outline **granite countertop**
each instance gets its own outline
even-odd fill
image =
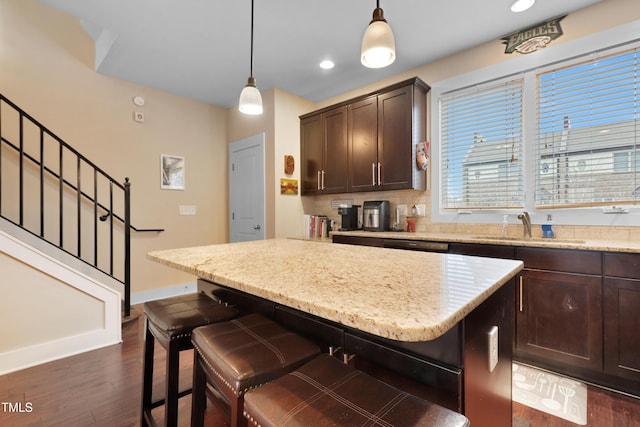
[[[327,244],[319,242],[289,239],[273,239],[257,241],[185,248],[150,252],[147,258],[192,274],[198,277],[379,336],[402,341],[428,341],[438,337],[450,329],[523,268],[521,261],[484,258],[459,255],[395,250],[360,246]]]
[[[508,237],[504,238],[499,236],[483,235],[451,234],[423,232],[395,232],[343,231],[335,231],[331,234],[338,235],[393,239],[400,239],[455,243],[469,243],[537,247],[560,248],[580,250],[589,250],[609,252],[617,252],[640,253],[640,242],[615,240],[589,240],[533,237],[528,239],[516,237]]]

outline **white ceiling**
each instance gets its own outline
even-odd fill
[[[526,12],[515,14],[509,10],[511,0],[383,0],[380,5],[395,35],[397,55],[396,62],[387,68],[374,70],[363,67],[359,60],[361,40],[377,2],[372,0],[255,0],[254,74],[259,89],[265,91],[274,87],[316,102],[414,68],[446,56],[501,37],[544,21],[588,6],[602,0],[539,0]],[[149,86],[226,108],[237,105],[239,93],[246,83],[250,66],[250,0],[39,0],[40,2],[79,18],[83,26],[96,42],[96,70],[100,73]],[[322,59],[332,59],[336,65],[333,70],[321,70],[318,65]]]

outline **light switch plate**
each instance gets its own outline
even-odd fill
[[[498,362],[498,327],[494,325],[488,333],[488,362],[489,360],[488,367],[490,372],[493,372]]]
[[[196,215],[196,206],[192,205],[180,205],[179,208],[179,214],[182,215]]]

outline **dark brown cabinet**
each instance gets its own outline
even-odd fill
[[[348,159],[349,189],[354,192],[369,191],[375,190],[378,180],[379,163],[378,158],[378,130],[377,126],[378,118],[378,97],[374,96],[351,104],[348,109],[349,118],[348,145]]]
[[[605,373],[640,382],[640,341],[637,336],[640,329],[640,255],[634,254],[605,254],[604,263],[605,267],[604,290],[604,325]]]
[[[347,112],[346,107],[340,107],[329,111],[306,117],[301,120],[302,194],[340,193],[347,191]]]
[[[416,189],[424,189],[424,172],[417,169],[416,162],[416,144],[425,141],[425,121],[423,117],[426,113],[426,92],[421,87],[413,85],[397,89],[378,96],[378,156],[379,170],[377,186],[379,190]]]
[[[516,300],[516,332],[515,355],[526,360],[564,365],[598,371],[602,369],[603,358],[602,347],[603,334],[602,329],[602,278],[601,257],[599,252],[558,250],[535,248],[516,248],[515,257],[524,261],[525,268],[518,277],[518,288]]]
[[[519,287],[517,311],[516,354],[529,359],[546,359],[558,363],[600,371],[602,364],[602,351],[601,278],[597,276],[580,275],[538,270],[525,270],[519,277]]]
[[[416,144],[426,139],[426,94],[430,87],[419,79],[414,78],[349,101],[301,116],[302,195],[333,193],[425,188],[425,173],[417,168],[415,161],[416,155]]]
[[[322,120],[321,114],[317,114],[300,120],[301,142],[301,192],[304,194],[317,194],[320,190],[320,176],[323,166],[323,143]]]

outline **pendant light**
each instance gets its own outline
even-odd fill
[[[364,66],[371,68],[381,68],[389,65],[395,61],[395,40],[391,29],[383,15],[383,11],[380,7],[379,0],[377,0],[377,6],[373,13],[373,17],[363,37],[361,53],[361,61]]]
[[[239,111],[245,114],[252,115],[259,115],[263,113],[262,99],[259,91],[256,86],[256,80],[253,76],[253,43],[254,35],[253,37],[254,19],[254,0],[251,0],[251,32],[250,75],[247,84],[243,89],[240,95],[239,104]]]

